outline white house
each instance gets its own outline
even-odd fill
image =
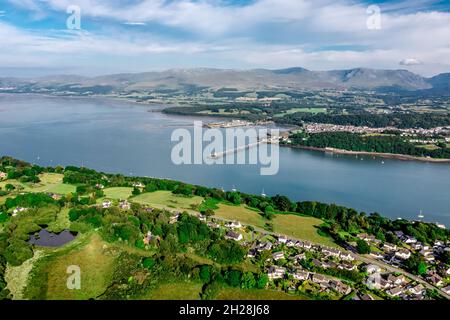
[[[403,293],[403,288],[399,286],[397,287],[395,287],[386,291],[386,293],[392,296],[398,296]]]
[[[239,241],[243,239],[243,238],[242,234],[231,231],[228,231],[226,234],[226,238],[231,239],[237,241]]]
[[[105,201],[103,201],[102,206],[103,208],[107,208],[111,207],[112,203],[111,201],[107,200]]]
[[[347,252],[341,252],[339,258],[340,256],[340,259],[348,261],[353,261],[354,259],[353,255],[351,253]]]
[[[286,244],[288,240],[289,239],[285,236],[283,235],[279,235],[281,236],[278,236],[278,242],[281,243]]]
[[[425,287],[421,284],[419,284],[415,286],[409,289],[409,290],[412,294],[419,295],[423,294],[425,291]]]
[[[417,239],[411,236],[407,236],[409,235],[405,236],[404,242],[407,244],[413,244],[417,242]]]
[[[379,273],[381,270],[382,269],[378,266],[373,264],[370,264],[365,267],[367,273],[370,274]]]
[[[298,280],[303,281],[308,279],[309,277],[309,272],[305,271],[298,270],[296,271],[291,273],[291,274],[295,280]]]
[[[395,252],[395,256],[399,258],[404,260],[408,259],[411,255],[411,252],[405,249],[401,249]]]
[[[388,243],[384,243],[383,248],[386,251],[393,251],[397,249],[397,246],[394,244]]]
[[[283,257],[285,257],[283,252],[276,252],[272,254],[272,258],[276,261],[283,259],[285,258]]]
[[[233,229],[241,228],[242,226],[240,222],[238,221],[233,221],[226,224],[226,226],[230,228],[235,228]]]
[[[445,293],[450,295],[450,285],[447,286],[441,289],[445,292]]]
[[[286,272],[286,269],[282,267],[272,266],[271,266],[268,271],[268,275],[269,279],[273,280],[274,279],[278,279],[283,277]]]

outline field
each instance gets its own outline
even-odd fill
[[[174,283],[165,283],[160,285],[155,289],[150,291],[143,296],[139,297],[139,299],[148,300],[199,300],[202,289],[202,284],[195,282],[176,282]]]
[[[274,117],[282,117],[282,116],[295,113],[300,112],[315,114],[320,113],[326,113],[328,109],[324,108],[292,108],[290,109],[274,115],[276,116]]]
[[[243,206],[235,206],[223,204],[218,204],[219,209],[215,210],[215,215],[221,218],[232,220],[237,220],[244,224],[252,225],[259,228],[263,228],[265,224],[263,217],[256,212],[252,210],[248,209]]]
[[[105,198],[119,200],[124,200],[129,198],[132,194],[132,192],[133,188],[129,187],[115,187],[111,188],[106,188],[103,190],[105,195]]]
[[[0,182],[0,188],[4,189],[5,184],[11,184],[15,186],[21,186],[25,192],[48,192],[65,195],[76,191],[76,187],[72,185],[68,184],[63,184],[63,175],[54,173],[46,173],[39,175],[40,182],[36,184],[22,183],[18,181],[13,179]]]
[[[293,295],[280,291],[250,289],[228,288],[222,288],[214,299],[221,300],[308,300],[308,298],[300,295]]]
[[[137,196],[132,199],[135,202],[146,205],[150,205],[158,208],[169,209],[167,210],[174,209],[192,211],[191,205],[199,205],[203,202],[203,198],[198,196],[188,197],[174,194],[169,191],[154,191],[156,192],[144,193]]]
[[[33,279],[29,285],[32,292],[39,291],[41,287],[46,287],[46,293],[40,292],[41,294],[45,294],[45,299],[87,299],[96,297],[105,291],[110,282],[117,251],[108,251],[109,246],[96,234],[86,238],[80,238],[68,245],[49,254],[49,256],[39,261],[39,275],[46,275],[46,280],[39,278]],[[80,267],[81,275],[81,290],[71,290],[67,288],[67,279],[69,275],[67,272],[67,268],[72,265]]]
[[[323,223],[322,220],[312,217],[308,217],[300,216],[289,214],[276,214],[272,221],[274,229],[274,232],[300,239],[302,239],[321,244],[328,246],[337,246],[331,238],[324,237],[317,233],[318,229],[316,228]]]

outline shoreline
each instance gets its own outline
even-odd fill
[[[306,150],[317,151],[328,153],[342,154],[347,155],[363,155],[379,157],[383,158],[400,160],[407,161],[415,161],[437,163],[450,163],[450,159],[444,158],[434,158],[420,157],[408,155],[401,154],[383,153],[363,151],[355,151],[333,148],[330,147],[324,148],[305,146],[284,144],[284,145],[280,144],[280,146]]]

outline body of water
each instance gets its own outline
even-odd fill
[[[261,177],[259,165],[174,165],[171,160],[171,133],[178,128],[192,128],[194,118],[166,115],[159,112],[148,112],[156,108],[117,100],[88,98],[62,98],[31,95],[0,95],[0,153],[42,165],[81,165],[106,172],[130,175],[149,176],[174,179],[207,186],[222,187],[227,190],[234,187],[243,192],[259,194],[263,191],[268,195],[283,194],[294,200],[314,200],[348,206],[367,213],[376,212],[389,217],[415,219],[421,210],[425,216],[425,220],[450,225],[450,165],[388,159],[373,158],[368,156],[358,157],[347,155],[336,155],[313,151],[285,148],[280,148],[280,168],[277,175]]]
[[[42,228],[37,235],[32,235],[30,238],[29,243],[39,246],[48,247],[59,247],[75,239],[76,235],[67,230],[65,230],[57,234],[56,233],[52,233]]]

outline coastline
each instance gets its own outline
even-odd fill
[[[339,154],[352,155],[359,155],[374,156],[384,158],[388,158],[406,161],[416,161],[438,163],[450,163],[450,159],[444,158],[434,158],[420,157],[408,155],[400,154],[384,153],[361,151],[353,151],[347,150],[328,147],[324,148],[305,146],[284,144],[280,144],[280,146],[308,150],[324,152]]]

